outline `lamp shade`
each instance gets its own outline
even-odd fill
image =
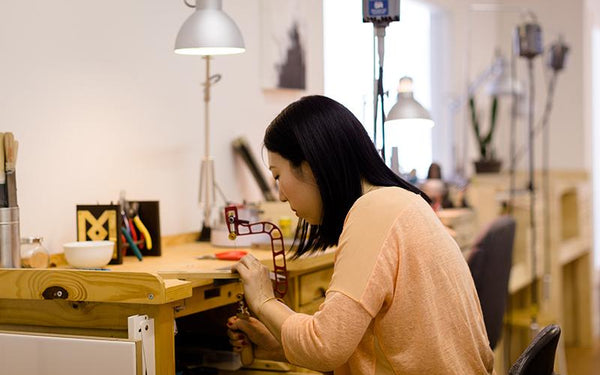
[[[492,96],[508,96],[513,95],[520,96],[524,94],[524,89],[522,83],[518,80],[512,79],[507,71],[504,71],[495,79],[488,84],[486,88],[488,94]]]
[[[175,53],[186,55],[220,55],[241,53],[245,51],[245,47],[242,35],[239,29],[231,17],[222,11],[222,0],[196,0],[196,10],[188,18],[181,27],[177,36],[175,46]]]
[[[498,54],[493,64],[493,67],[491,73],[492,78],[486,87],[487,93],[492,96],[506,96],[515,95],[519,96],[524,93],[523,86],[520,81],[512,78],[510,73],[510,69],[506,60],[504,57]]]
[[[433,127],[434,123],[428,111],[417,101],[413,98],[412,79],[408,77],[404,77],[400,79],[397,101],[390,110],[386,119],[386,125],[399,125],[408,121],[412,124],[419,124],[424,126]]]

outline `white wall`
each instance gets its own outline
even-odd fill
[[[61,251],[61,244],[75,239],[75,204],[117,202],[120,190],[125,190],[130,199],[160,201],[162,233],[166,235],[200,230],[201,212],[198,203],[199,165],[203,149],[203,98],[201,84],[204,79],[204,63],[200,57],[174,55],[173,50],[174,40],[181,24],[192,11],[180,1],[148,0],[106,0],[99,2],[58,0],[48,1],[33,0],[29,1],[7,0],[0,3],[0,131],[12,131],[20,142],[17,175],[22,236],[40,235],[52,252]],[[322,21],[318,10],[309,18],[308,87],[307,91],[262,91],[260,84],[260,1],[224,0],[224,10],[236,21],[244,36],[247,52],[241,55],[217,57],[212,64],[212,73],[222,73],[223,79],[213,88],[211,101],[212,131],[211,149],[215,160],[217,181],[228,198],[235,201],[260,199],[261,195],[250,175],[233,155],[229,142],[237,135],[246,135],[259,156],[263,131],[270,120],[287,104],[302,95],[322,92]],[[320,9],[320,0],[310,0],[316,9]]]
[[[584,60],[585,64],[584,74],[585,90],[586,95],[585,98],[586,137],[590,139],[592,143],[596,145],[600,144],[600,108],[598,104],[600,103],[600,2],[590,0],[586,0],[586,11],[584,17],[584,36],[585,56]],[[600,269],[600,148],[597,146],[592,148],[591,159],[587,161],[593,166],[593,226],[595,259],[594,263],[596,270]],[[600,323],[595,326],[600,329]]]
[[[506,57],[510,56],[513,31],[516,25],[523,22],[521,12],[529,8],[535,13],[543,31],[544,45],[549,45],[561,32],[571,48],[565,70],[559,75],[554,102],[554,106],[550,119],[552,153],[550,159],[551,168],[562,169],[591,169],[591,143],[585,135],[583,69],[583,35],[582,21],[584,0],[565,1],[555,0],[508,1],[492,2],[461,0],[426,0],[438,7],[446,20],[451,34],[446,36],[449,45],[438,47],[449,49],[445,70],[448,92],[443,93],[447,99],[445,105],[451,108],[453,103],[464,97],[467,88],[491,63],[496,48],[500,48]],[[454,129],[455,156],[459,165],[465,167],[467,176],[473,172],[472,161],[478,157],[478,153],[471,128],[467,107],[464,103],[458,110],[446,109],[447,115],[443,124]],[[501,99],[497,135],[495,141],[498,154],[508,168],[510,103],[508,99]],[[546,96],[546,78],[542,58],[538,57],[535,61],[536,98],[535,111],[536,122],[541,118]],[[479,96],[479,106],[485,127],[489,124],[489,106],[484,94]],[[518,121],[518,146],[526,143],[526,116],[521,116]],[[517,67],[518,75],[526,86],[525,60],[519,59]],[[516,167],[524,170],[527,166],[526,156]],[[538,144],[536,165],[541,166]],[[483,86],[478,93],[486,92]]]
[[[203,150],[203,103],[201,84],[204,74],[204,64],[200,58],[175,55],[172,51],[175,36],[181,24],[192,11],[179,0],[73,1],[7,0],[0,3],[0,130],[14,132],[20,144],[17,172],[22,235],[42,235],[52,251],[59,251],[61,243],[75,239],[75,204],[116,201],[120,190],[126,190],[129,198],[160,200],[162,234],[172,234],[199,230],[202,214],[197,202],[200,160]],[[321,0],[311,0],[314,10],[309,18],[308,89],[304,92],[265,91],[260,88],[260,1],[224,0],[224,9],[236,20],[245,38],[247,52],[241,55],[216,57],[212,71],[224,75],[212,92],[212,152],[215,159],[217,181],[231,200],[258,199],[260,195],[251,178],[231,152],[230,140],[238,135],[247,135],[258,154],[265,125],[286,105],[299,96],[323,91]],[[554,110],[550,122],[553,153],[550,160],[552,168],[591,169],[591,142],[584,124],[583,55],[583,1],[532,0],[504,2],[511,6],[534,9],[544,30],[546,44],[561,31],[571,47],[566,71],[559,78]],[[472,12],[469,0],[429,0],[446,14],[450,57],[444,70],[447,104],[464,94],[469,81],[491,60],[497,42],[508,43],[518,14],[499,15],[493,22]],[[446,123],[458,151],[467,147],[468,162],[476,156],[471,133],[461,133],[468,119],[463,112],[454,114],[447,110]],[[541,61],[537,61],[537,119],[542,113],[545,87],[541,69]],[[505,125],[498,135],[500,144],[507,139]]]
[[[583,56],[584,52],[582,19],[584,12],[584,0],[569,1],[550,0],[546,1],[532,1],[529,6],[536,14],[540,24],[543,28],[545,46],[556,39],[561,33],[570,47],[566,68],[559,74],[554,101],[554,105],[548,125],[551,129],[550,148],[550,167],[557,169],[586,169],[590,170],[591,166],[588,162],[591,149],[591,139],[585,136],[587,132],[585,125],[584,112],[584,65]],[[544,72],[542,65],[543,61],[538,59],[536,63],[536,119],[540,118],[543,110],[546,90]],[[535,165],[541,165],[539,157]],[[537,150],[541,150],[540,143]]]

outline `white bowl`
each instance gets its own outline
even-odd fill
[[[77,268],[99,268],[108,264],[112,257],[114,249],[114,242],[110,241],[82,241],[80,242],[75,242],[67,243],[63,245],[65,257],[69,264]]]

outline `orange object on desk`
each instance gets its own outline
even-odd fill
[[[247,254],[247,251],[243,250],[227,250],[229,251],[218,252],[213,254],[200,256],[196,258],[199,259],[208,259],[229,260],[236,261],[241,259],[241,258]]]

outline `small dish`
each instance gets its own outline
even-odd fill
[[[79,268],[100,268],[106,266],[110,261],[112,257],[114,249],[114,242],[110,241],[82,241],[78,242],[71,242],[63,245],[65,257],[68,263],[74,267]]]

